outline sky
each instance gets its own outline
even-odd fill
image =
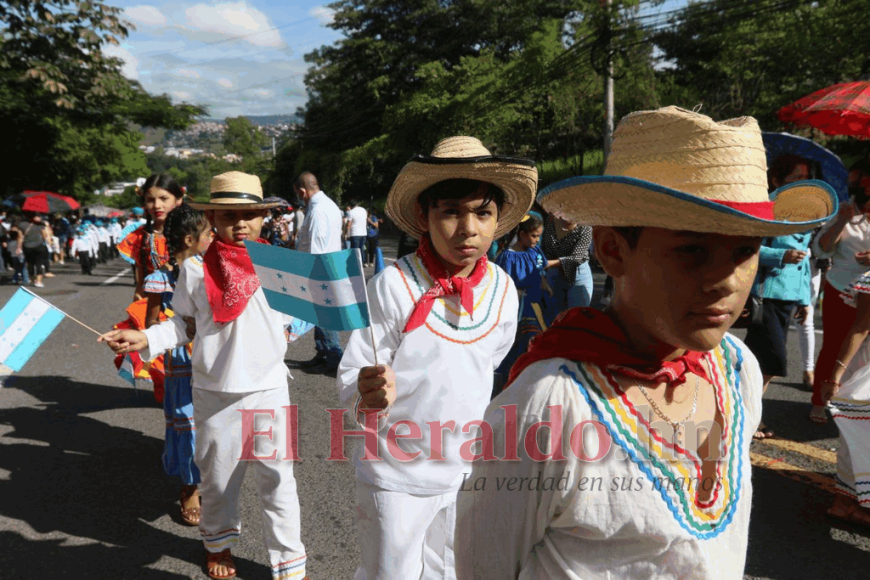
[[[329,0],[260,0],[148,3],[132,0],[108,0],[107,3],[124,9],[124,16],[136,26],[119,47],[107,46],[104,51],[124,60],[123,73],[129,78],[138,80],[150,94],[169,94],[175,103],[188,102],[208,106],[208,117],[220,119],[242,115],[270,115],[293,114],[306,100],[303,78],[307,67],[302,55],[324,44],[331,44],[340,38],[340,34],[325,26],[331,21],[331,11],[323,6]]]
[[[122,72],[129,78],[138,80],[150,94],[169,94],[175,103],[186,102],[208,106],[208,117],[220,119],[242,115],[290,115],[305,103],[307,97],[303,81],[307,67],[302,56],[315,48],[336,42],[342,35],[326,26],[331,22],[331,12],[325,5],[331,0],[204,0],[198,3],[156,2],[146,4],[136,0],[105,0],[109,4],[124,9],[124,16],[136,26],[119,46],[106,46],[105,52],[121,58],[125,64]],[[667,0],[663,6],[642,13],[672,10],[685,4],[688,0]]]

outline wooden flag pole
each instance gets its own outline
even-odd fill
[[[75,318],[38,295],[34,293],[26,288],[22,286],[21,289],[27,292],[38,299],[44,302],[53,308],[57,310],[75,322],[94,333],[99,337],[104,335]]]
[[[367,287],[363,266],[361,249],[355,248],[358,259],[358,261],[363,278],[367,309],[369,309],[369,302],[367,291]],[[377,350],[373,330],[370,319],[369,328],[370,340],[373,351],[374,361],[374,366],[378,367]],[[371,316],[370,309],[369,311],[369,316]]]

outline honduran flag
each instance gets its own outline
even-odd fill
[[[0,311],[0,363],[4,364],[16,372],[20,371],[32,355],[64,318],[64,313],[39,297],[20,287],[17,291]]]
[[[370,323],[365,284],[361,261],[355,249],[323,254],[310,254],[262,244],[246,242],[246,246],[266,297],[271,308],[325,329],[343,331],[368,327]]]

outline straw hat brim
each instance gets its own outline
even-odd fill
[[[532,160],[494,156],[475,158],[440,158],[419,156],[411,160],[402,170],[391,187],[385,208],[386,214],[401,230],[418,240],[424,233],[417,223],[417,200],[420,193],[436,183],[450,179],[470,179],[490,183],[500,188],[505,194],[504,204],[499,214],[498,225],[495,232],[495,239],[502,237],[519,223],[534,202],[537,185],[537,170]]]
[[[768,168],[781,155],[791,154],[807,159],[812,162],[818,163],[821,170],[821,180],[831,185],[837,194],[839,201],[846,201],[848,197],[848,170],[838,156],[826,148],[809,139],[787,133],[762,132],[762,137],[766,152]]]
[[[208,210],[231,209],[235,210],[242,209],[248,210],[265,209],[280,207],[282,203],[253,203],[243,200],[229,200],[219,203],[203,203],[191,202],[187,205],[198,210]]]
[[[773,237],[807,231],[824,223],[839,209],[835,191],[825,182],[812,180],[798,182],[784,186],[771,194],[774,204],[775,220],[766,220],[700,197],[635,178],[619,176],[589,176],[570,178],[542,189],[537,198],[546,211],[577,224],[597,226],[642,226],[736,236]]]

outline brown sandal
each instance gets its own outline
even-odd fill
[[[200,496],[196,486],[183,486],[180,493],[181,517],[182,521],[187,525],[194,526],[198,526],[201,518],[201,506],[185,507],[191,499],[196,498],[198,504]]]
[[[207,552],[206,568],[208,576],[216,580],[224,580],[236,577],[237,571],[232,559],[230,549],[226,549],[217,553]],[[221,575],[217,574],[216,569],[222,566],[232,571],[226,575]]]

